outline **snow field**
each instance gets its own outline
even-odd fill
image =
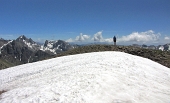
[[[126,53],[109,51],[110,52],[97,52],[67,56],[42,61],[34,63],[30,63],[6,69],[0,71],[0,91],[5,90],[7,91],[0,96],[0,103],[170,103],[170,68],[161,65],[148,59],[132,55]]]

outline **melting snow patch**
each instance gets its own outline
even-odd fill
[[[170,103],[170,68],[161,65],[148,59],[124,53],[120,52],[95,52],[93,53],[79,54],[75,55],[60,57],[48,60],[18,66],[6,69],[0,71],[0,91],[4,90],[7,91],[0,96],[0,103],[31,103],[29,102],[38,103],[68,103],[72,102],[81,103]]]

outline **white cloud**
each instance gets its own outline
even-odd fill
[[[149,30],[145,32],[133,32],[132,34],[125,36],[120,37],[122,38],[118,38],[118,42],[144,42],[142,43],[149,42],[154,42],[159,40],[159,38],[160,34],[158,33],[159,34],[155,34],[153,30]]]
[[[73,42],[75,41],[71,38],[67,40],[65,41],[67,42]]]
[[[170,40],[170,37],[165,36],[167,37],[163,38],[166,40]]]
[[[37,42],[42,43],[46,42],[45,41],[45,40],[41,38],[38,38],[34,40]]]
[[[66,40],[66,42],[75,42],[79,41],[84,42],[82,41],[86,41],[91,37],[88,35],[84,35],[83,33],[79,33],[81,34],[74,39],[70,38],[71,39]]]
[[[106,42],[110,42],[109,43],[113,42],[113,38],[108,38],[103,40]]]
[[[138,44],[143,43],[154,43],[159,42],[160,37],[161,35],[160,33],[156,33],[152,30],[147,30],[149,31],[141,32],[132,32],[131,34],[120,37],[116,36],[117,37],[117,41],[119,44],[123,44],[127,43],[125,44],[140,43]],[[71,38],[66,41],[68,42],[75,42],[79,41],[86,42],[91,42],[95,41],[100,42],[113,43],[113,37],[107,38],[103,38],[103,34],[102,36],[103,31],[98,31],[100,32],[95,33],[93,37],[91,39],[89,35],[85,35],[81,33],[79,33],[81,34],[74,39],[71,39]],[[170,40],[170,38],[166,36],[164,39],[166,40]]]
[[[93,40],[96,41],[102,41],[103,39],[102,35],[102,31],[100,31],[95,34],[94,35]]]
[[[89,39],[91,37],[88,35],[83,35],[81,32],[80,35],[76,37],[76,39],[74,40],[79,41],[84,41]]]
[[[93,36],[92,40],[102,42],[112,43],[113,42],[113,38],[105,38],[107,39],[103,38],[102,33],[104,31],[100,31],[98,32],[95,34],[94,33],[94,38]]]

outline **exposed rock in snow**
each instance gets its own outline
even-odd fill
[[[164,51],[164,47],[162,46],[160,46],[159,49],[160,50]]]
[[[67,42],[60,40],[54,41],[50,41],[46,40],[44,46],[41,47],[41,50],[46,51],[48,51],[54,54],[61,53],[59,52],[66,51],[73,48],[74,46],[69,45]]]
[[[56,54],[60,53],[61,52],[66,51],[73,48],[75,46],[71,45],[70,45],[66,42],[61,40],[55,41],[49,41],[47,40],[44,45],[39,44],[35,42],[30,38],[25,37],[27,36],[22,35],[15,40],[9,42],[9,40],[0,39],[0,59],[2,60],[4,60],[0,63],[0,69],[3,69],[12,66],[27,63],[33,62],[50,58]],[[3,63],[2,63],[3,61],[5,62]],[[8,56],[5,56],[6,55]],[[39,56],[36,56],[37,55]]]
[[[39,45],[30,38],[29,39],[23,35],[16,39],[17,42],[24,43],[28,48],[29,46],[29,49],[33,50],[31,51],[36,51],[40,49],[41,46]],[[22,45],[23,45],[23,44],[22,43]]]
[[[0,40],[0,46],[1,44],[0,51],[0,58],[2,62],[0,64],[0,69],[1,69],[12,66],[17,65],[23,64],[24,63],[33,62],[45,59],[45,58],[49,58],[54,54],[50,54],[40,50],[41,46],[42,45],[40,45],[35,42],[30,38],[29,39],[27,38],[23,35],[19,37],[15,40],[10,41],[6,40]],[[40,57],[36,57],[37,54]]]
[[[3,47],[7,45],[13,41],[12,39],[11,41],[9,41],[1,46],[0,49],[0,55],[2,52]]]
[[[120,52],[96,52],[92,53],[81,54],[61,57],[48,60],[18,66],[6,69],[0,71],[0,91],[7,91],[0,96],[0,103],[27,103],[31,102],[38,103],[68,103],[72,102],[77,103],[170,103],[170,68],[161,65],[148,59],[124,53]]]
[[[158,46],[158,49],[164,51],[170,51],[170,43],[168,44]]]
[[[2,38],[0,38],[0,47],[1,47],[5,44],[9,42],[11,40],[5,40]]]
[[[138,47],[148,49],[158,50],[165,51],[170,51],[170,43],[167,43],[167,44],[155,46],[153,45],[148,46],[146,45],[142,45],[134,44],[131,46]]]

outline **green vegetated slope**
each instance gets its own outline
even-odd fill
[[[2,59],[0,59],[0,69],[2,69],[14,66],[16,65],[14,64]]]
[[[85,53],[93,52],[108,51],[118,51],[127,53],[139,56],[150,59],[161,64],[170,68],[170,52],[168,51],[155,50],[151,49],[146,49],[137,47],[129,46],[121,46],[105,45],[91,45],[87,46],[84,46],[70,50],[62,53],[57,56],[63,56],[76,54]]]

